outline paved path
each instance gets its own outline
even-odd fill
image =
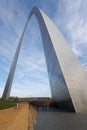
[[[16,117],[10,125],[7,130],[28,130],[28,121],[29,111],[29,107],[28,103],[23,103],[22,105],[22,102],[19,106],[18,110],[16,111],[19,111],[17,116]]]
[[[81,114],[69,113],[54,111],[39,111],[37,122],[37,125],[35,126],[35,130],[87,130],[87,114]]]
[[[0,130],[34,130],[34,124],[36,124],[36,119],[37,113],[35,109],[31,106],[29,108],[29,104],[27,103],[20,103],[19,106],[19,108],[17,109],[14,107],[8,109],[0,110]]]

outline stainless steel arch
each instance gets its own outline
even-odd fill
[[[87,81],[86,83],[87,78],[87,74],[84,69],[67,43],[61,34],[51,20],[40,10],[36,7],[34,7],[30,13],[30,15],[29,15],[23,31],[14,57],[11,67],[6,84],[3,94],[2,98],[4,99],[8,99],[9,97],[12,83],[15,70],[18,57],[22,42],[23,37],[27,27],[29,20],[34,13],[37,18],[39,25],[42,37],[43,44],[46,60],[48,72],[52,94],[52,97],[55,103],[59,105],[73,110],[75,109],[76,112],[87,112]],[[84,105],[85,102],[85,107]]]
[[[21,36],[19,42],[18,46],[15,53],[11,67],[9,73],[5,87],[3,94],[2,99],[7,99],[5,100],[9,99],[10,91],[11,91],[11,87],[13,79],[16,66],[18,57],[20,50],[22,42],[23,37],[25,32],[30,19],[33,14],[35,14],[39,23],[41,32],[43,36],[44,31],[43,33],[43,29],[42,24],[46,26],[44,22],[44,20],[42,16],[41,11],[36,7],[34,7],[31,11],[28,17],[25,25]]]

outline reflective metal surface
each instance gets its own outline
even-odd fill
[[[17,61],[21,45],[22,41],[26,28],[31,16],[34,14],[35,14],[39,24],[42,37],[43,44],[46,60],[47,66],[51,89],[52,95],[52,97],[55,103],[62,106],[62,105],[67,106],[71,109],[71,108],[73,109],[74,108],[76,112],[87,112],[87,73],[82,66],[69,46],[66,41],[63,37],[59,31],[50,19],[40,10],[36,7],[34,7],[30,13],[25,26],[21,37],[15,54],[14,58],[9,74],[5,88],[2,99],[8,99],[10,94],[11,87],[14,74]]]

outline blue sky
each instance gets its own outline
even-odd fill
[[[2,96],[3,91],[6,81],[8,74],[12,61],[14,54],[16,48],[22,31],[28,15],[33,6],[37,6],[38,7],[47,14],[59,29],[66,39],[84,67],[86,71],[87,69],[87,0],[0,0],[0,96]],[[31,20],[27,28],[23,41],[15,73],[14,80],[12,86],[11,95],[16,96],[22,97],[35,96],[41,97],[42,96],[51,96],[51,93],[49,84],[47,71],[46,66],[45,59],[43,51],[42,42],[40,33],[37,21],[35,17],[36,16],[32,16]]]

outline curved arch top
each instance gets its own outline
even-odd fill
[[[87,84],[86,80],[87,78],[87,74],[82,66],[69,46],[64,38],[57,28],[47,15],[41,11],[41,10],[36,7],[34,7],[31,11],[26,22],[24,29],[21,36],[19,40],[18,46],[15,53],[14,57],[9,74],[7,80],[3,94],[2,98],[7,100],[9,97],[11,89],[13,79],[16,66],[18,57],[20,50],[22,42],[23,37],[30,19],[33,14],[35,15],[38,21],[42,38],[46,61],[48,73],[50,84],[52,95],[53,100],[56,105],[61,107],[62,106],[65,108],[72,110],[74,110],[77,112],[87,112],[87,87],[86,89]],[[71,64],[71,60],[73,61]],[[83,103],[85,103],[85,107],[84,105]]]

